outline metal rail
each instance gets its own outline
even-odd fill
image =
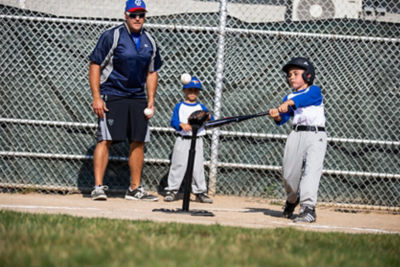
[[[80,155],[64,154],[42,153],[28,152],[6,151],[0,151],[0,157],[17,157],[40,158],[54,159],[75,160],[92,160],[94,156],[90,155]],[[383,178],[396,179],[400,179],[400,174],[383,173],[369,172],[355,171],[337,170],[323,170],[323,174],[333,175],[357,176],[366,177]],[[216,164],[217,168],[225,168],[248,169],[264,170],[277,171],[281,171],[281,166],[263,165],[250,164],[230,163],[224,163],[220,162]],[[148,159],[148,158],[144,160],[146,163],[155,164],[169,164],[171,160],[163,159]],[[110,156],[109,159],[111,161],[126,161],[129,159],[126,157]],[[203,164],[210,167],[212,162],[206,160]]]
[[[400,42],[400,38],[375,37],[351,35],[329,34],[298,32],[281,31],[261,30],[248,30],[225,27],[224,31],[230,33],[258,34],[282,36],[301,37],[309,37],[329,39],[355,40],[379,42],[389,42],[398,43]],[[117,25],[123,22],[123,20],[117,21],[104,21],[89,19],[62,18],[52,17],[17,16],[11,15],[0,15],[0,19],[15,19],[31,21],[38,21],[62,23],[74,23],[98,25],[111,25],[109,26]],[[195,26],[173,25],[155,24],[147,23],[145,27],[150,28],[160,29],[179,30],[184,30],[203,31],[218,32],[220,31],[219,27],[201,27]]]
[[[97,128],[97,124],[95,123],[64,122],[57,121],[35,120],[23,119],[1,118],[0,116],[0,123],[10,123],[23,124],[45,126],[71,127],[84,128]],[[375,140],[365,139],[343,138],[339,138],[329,137],[327,142],[348,143],[352,143],[370,145],[398,146],[400,146],[400,141],[395,141]],[[266,139],[281,139],[283,140],[287,138],[287,135],[277,134],[251,133],[247,132],[225,131],[220,131],[219,134],[220,136],[243,137],[255,138]],[[150,127],[150,131],[163,132],[168,132],[172,133],[176,131],[170,127]],[[210,135],[214,132],[207,130],[206,133]]]

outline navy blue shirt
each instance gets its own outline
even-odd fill
[[[155,41],[151,35],[143,29],[140,34],[139,49],[136,48],[136,45],[125,23],[124,24],[114,27],[104,32],[100,37],[95,48],[89,57],[90,61],[101,66],[100,91],[101,95],[111,95],[122,96],[132,98],[146,98],[145,85],[148,72],[158,71],[161,67],[162,63],[158,47]]]

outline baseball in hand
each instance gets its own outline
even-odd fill
[[[186,84],[185,85],[190,83],[191,82],[191,78],[192,78],[190,74],[186,73],[185,73],[181,75],[181,80],[182,84]]]
[[[152,109],[148,108],[144,109],[144,115],[149,116],[151,116],[153,113]]]

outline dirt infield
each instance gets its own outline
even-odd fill
[[[355,233],[389,233],[400,234],[400,214],[387,211],[362,211],[339,209],[332,207],[317,207],[317,222],[310,224],[296,224],[287,219],[281,217],[282,207],[278,205],[271,205],[267,200],[259,198],[215,196],[213,204],[205,204],[194,202],[190,202],[190,211],[205,210],[213,213],[214,217],[206,216],[197,216],[167,211],[174,211],[182,208],[182,201],[168,203],[163,201],[161,196],[158,202],[131,201],[118,197],[109,197],[107,201],[92,201],[89,197],[79,194],[63,195],[51,194],[18,194],[0,193],[0,209],[5,209],[36,213],[67,214],[75,216],[90,217],[101,217],[134,220],[149,220],[159,222],[173,222],[211,225],[215,224],[253,228],[264,228],[293,227],[306,230],[321,231],[329,231]]]

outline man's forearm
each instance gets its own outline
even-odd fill
[[[94,99],[99,98],[101,97],[100,92],[100,65],[94,64],[95,63],[90,63],[89,70],[89,82],[93,98]]]
[[[147,93],[148,103],[152,106],[154,106],[156,94],[158,80],[158,76],[157,72],[149,72],[148,75],[146,83]]]

